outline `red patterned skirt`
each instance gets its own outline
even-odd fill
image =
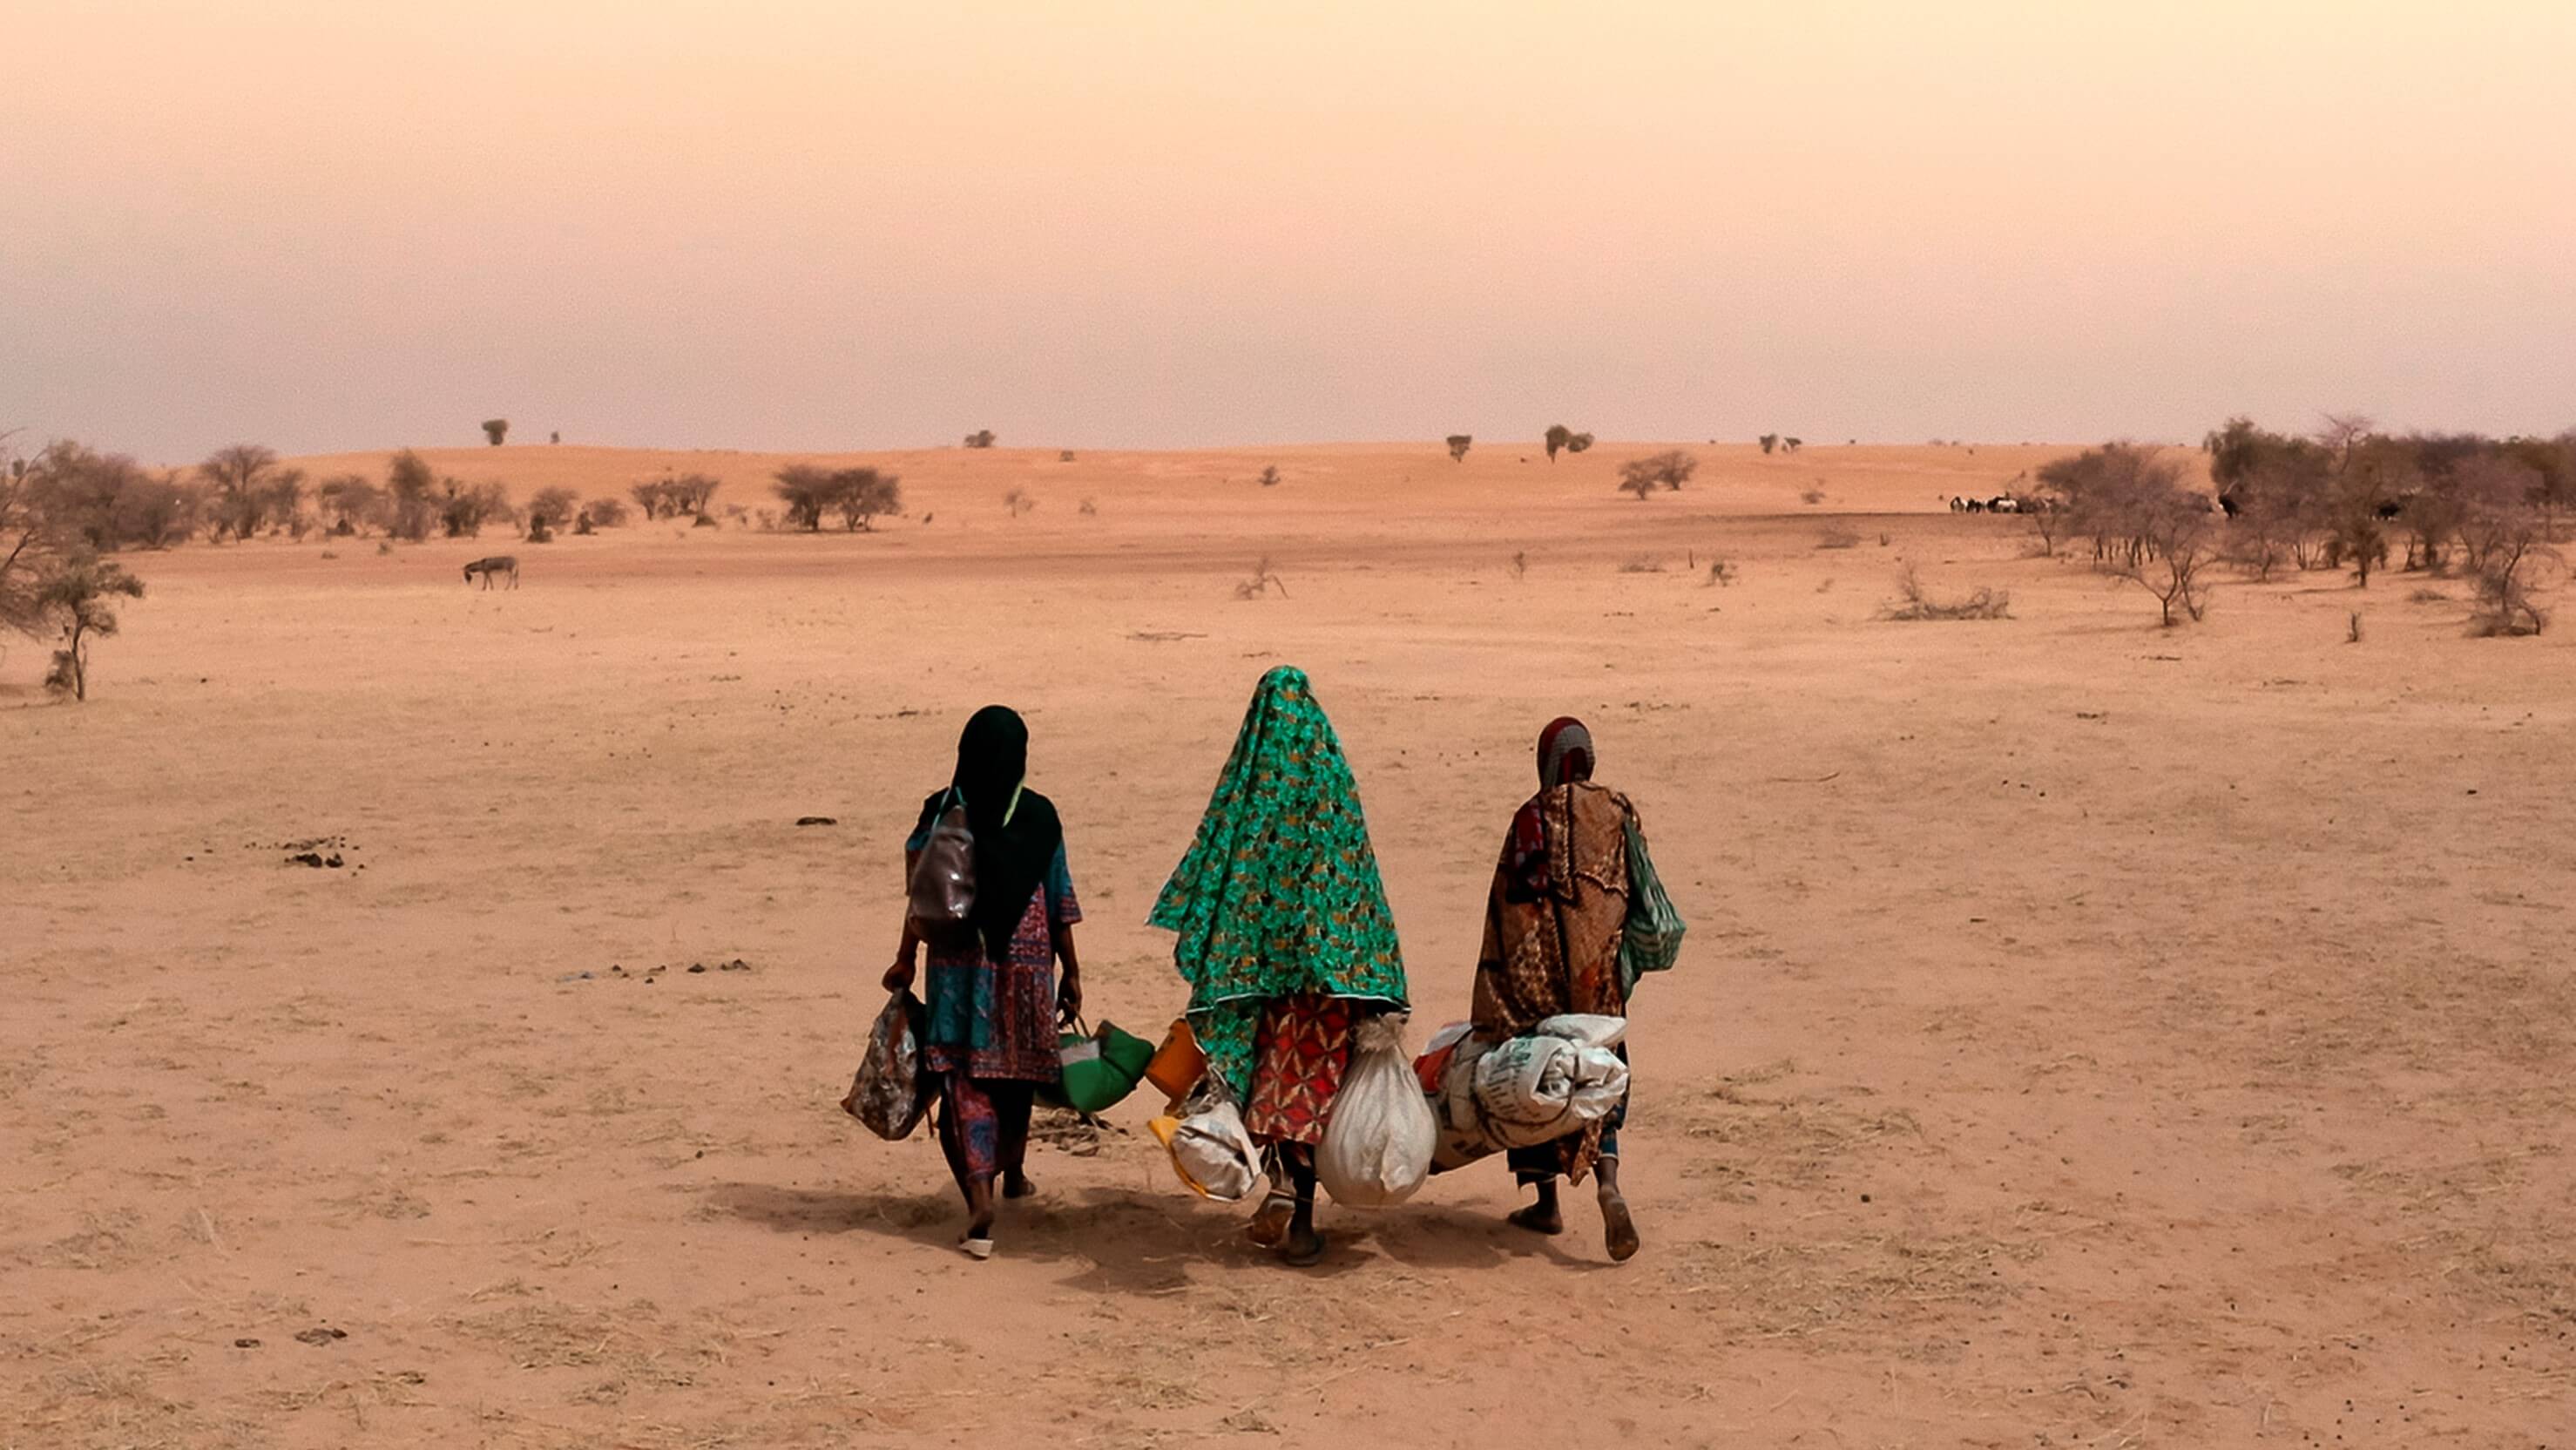
[[[1243,1115],[1247,1131],[1258,1143],[1319,1143],[1351,1056],[1353,1015],[1350,1001],[1313,993],[1269,1002],[1258,1030],[1251,1096]]]

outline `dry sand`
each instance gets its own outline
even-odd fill
[[[2576,1253],[2570,1199],[2573,638],[2466,640],[2464,586],[2395,575],[2227,585],[2206,625],[2159,633],[2147,596],[2027,551],[2024,524],[1942,511],[1949,493],[1995,490],[2048,449],[1719,448],[1690,490],[1639,504],[1611,491],[1619,445],[1560,462],[1486,443],[1455,467],[1432,444],[1168,455],[945,451],[895,457],[913,516],[853,538],[643,525],[563,542],[261,543],[136,557],[152,593],[98,651],[91,704],[40,703],[41,650],[11,646],[0,693],[0,1447],[612,1447],[1383,1442],[1870,1446],[2557,1445],[2576,1421]],[[1499,1166],[1443,1178],[1397,1212],[1323,1211],[1337,1248],[1319,1271],[1280,1268],[1174,1181],[1131,1100],[1096,1153],[1039,1149],[1040,1199],[1005,1212],[1000,1258],[968,1263],[936,1147],[874,1141],[836,1110],[896,932],[898,838],[972,708],[999,698],[1029,715],[1035,775],[1066,815],[1094,1013],[1152,1032],[1183,1000],[1146,906],[1182,847],[1260,670],[1307,667],[1354,760],[1411,966],[1419,1035],[1464,1012],[1486,873],[1547,717],[1587,716],[1609,781],[1635,796],[1693,934],[1681,968],[1640,992],[1627,1172],[1648,1247],[1612,1267],[1585,1194],[1556,1242],[1503,1227],[1516,1196]],[[726,501],[762,505],[773,457],[534,447],[434,454],[442,471],[607,492],[670,464],[720,472]],[[1903,560],[1939,589],[2009,588],[2014,618],[1967,624],[1875,620]],[[522,590],[468,591],[458,565],[503,550],[527,560]],[[1265,553],[1288,593],[1234,597]],[[286,865],[289,844],[321,838],[340,869]]]

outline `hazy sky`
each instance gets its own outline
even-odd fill
[[[800,448],[924,445],[990,426],[1006,444],[1131,445],[1534,434],[1553,420],[1620,438],[2191,438],[2232,410],[2293,426],[2335,407],[2406,425],[2553,431],[2576,423],[2576,3],[2498,0],[1951,0],[1938,4],[1090,0],[728,0],[724,3],[309,0],[12,0],[0,55],[0,422],[176,462],[242,438],[290,449],[472,442],[484,416],[583,442]]]

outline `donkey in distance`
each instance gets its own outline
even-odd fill
[[[515,556],[492,556],[469,562],[463,566],[463,578],[470,586],[478,574],[482,575],[485,589],[493,588],[496,577],[506,576],[509,588],[516,589],[519,585],[519,563]]]

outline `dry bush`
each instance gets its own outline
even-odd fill
[[[1889,620],[1910,621],[1991,620],[2009,618],[2009,593],[1981,586],[1969,595],[1947,600],[1935,598],[1922,585],[1916,567],[1909,563],[1898,575],[1899,601],[1882,606],[1882,617]]]
[[[989,449],[995,446],[996,436],[992,430],[984,429],[965,435],[964,446],[970,449]]]
[[[2474,575],[2479,609],[2471,621],[2471,634],[2480,637],[2533,637],[2543,632],[2551,617],[2537,600],[2543,574],[2566,567],[2563,554],[2541,536],[2536,527],[2507,541],[2491,544]]]
[[[1825,501],[1827,496],[1825,490],[1819,485],[1813,485],[1802,491],[1800,496],[1803,502],[1811,506],[1820,505]]]
[[[1512,577],[1517,581],[1525,578],[1528,566],[1527,551],[1516,551],[1508,563],[1508,567]]]
[[[1096,517],[1099,511],[1095,501],[1089,498],[1084,498],[1078,505],[1077,513],[1083,517]]]
[[[1248,600],[1260,598],[1274,588],[1282,598],[1288,597],[1284,581],[1277,573],[1269,556],[1263,555],[1249,577],[1234,586],[1237,599]]]
[[[1700,463],[1694,456],[1680,450],[1668,451],[1629,461],[1620,465],[1620,490],[1632,493],[1641,500],[1657,489],[1679,491],[1694,475]]]
[[[1447,435],[1444,441],[1448,451],[1454,462],[1462,462],[1472,444],[1472,435],[1465,434]]]
[[[1638,556],[1627,559],[1620,564],[1618,570],[1622,574],[1664,573],[1665,565],[1660,559],[1646,556]]]
[[[1849,528],[1838,525],[1827,530],[1820,536],[1815,546],[1819,549],[1852,549],[1860,543],[1860,535]]]
[[[2138,584],[2159,600],[2163,628],[2178,625],[2177,609],[2195,623],[2204,617],[2212,590],[2203,575],[2218,553],[2210,517],[2196,497],[2175,488],[2163,501],[2141,504],[2132,524],[2138,531],[2139,548],[2109,570],[2115,576]]]
[[[1076,456],[1073,450],[1068,449],[1059,451],[1059,463],[1072,463],[1076,461]]]
[[[1002,501],[1013,519],[1021,518],[1036,508],[1039,501],[1025,490],[1016,487],[1004,493]]]
[[[1704,583],[1708,586],[1730,587],[1740,577],[1737,567],[1730,561],[1718,559],[1712,561],[1708,568]]]
[[[1283,480],[1278,468],[1274,465],[1266,465],[1256,479],[1262,487],[1275,487]]]

